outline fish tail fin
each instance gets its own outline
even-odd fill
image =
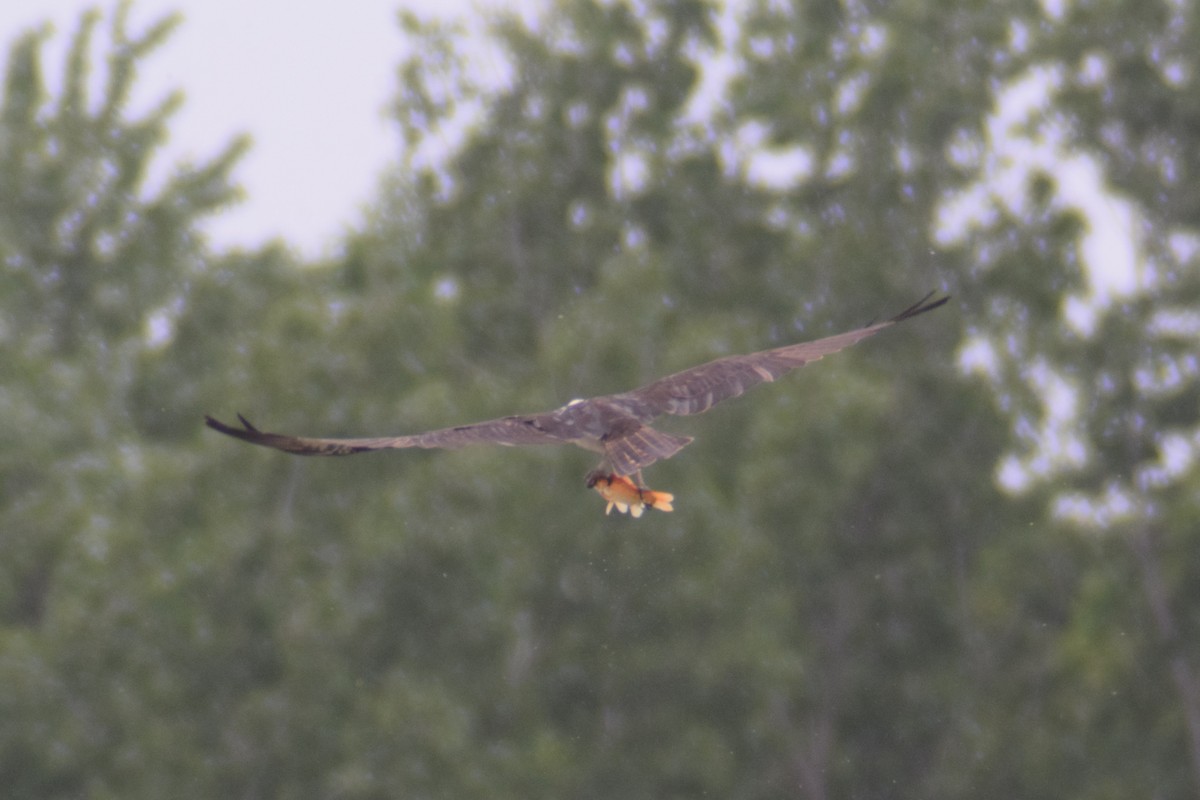
[[[645,505],[666,512],[673,512],[673,505],[674,495],[666,492],[660,492],[646,489],[648,490],[642,490],[642,499]]]

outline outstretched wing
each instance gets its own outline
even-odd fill
[[[312,438],[260,431],[239,414],[240,428],[227,425],[209,416],[204,417],[208,427],[230,436],[252,443],[300,455],[337,456],[388,449],[411,448],[456,448],[474,444],[525,445],[570,443],[570,430],[556,436],[557,427],[551,415],[513,416],[479,423],[437,430],[406,436],[370,438]]]
[[[787,372],[853,345],[893,325],[939,307],[948,301],[948,296],[931,302],[932,292],[915,304],[890,319],[829,337],[750,354],[726,357],[667,376],[626,394],[632,401],[655,414],[689,415],[703,412],[720,402],[740,395],[757,384],[773,381]]]

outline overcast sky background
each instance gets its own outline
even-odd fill
[[[406,51],[396,17],[401,6],[428,16],[462,15],[470,11],[469,0],[309,0],[299,3],[282,0],[134,0],[128,29],[135,35],[174,10],[185,18],[165,44],[145,61],[135,87],[135,108],[144,109],[176,88],[185,92],[185,104],[170,125],[171,139],[156,165],[164,171],[181,159],[203,160],[217,153],[235,134],[250,133],[254,146],[233,173],[246,192],[243,202],[213,218],[208,228],[216,246],[257,245],[278,236],[308,257],[330,252],[372,195],[383,166],[396,157],[400,141],[384,110],[395,93],[397,66]],[[16,36],[49,20],[55,32],[45,49],[44,70],[53,93],[60,87],[64,55],[84,10],[98,4],[84,0],[0,0],[0,42],[6,55]],[[98,5],[105,15],[97,30],[95,54],[103,54],[115,0],[102,0]]]
[[[176,88],[185,92],[185,104],[169,128],[172,138],[156,163],[160,178],[180,159],[202,160],[216,154],[235,134],[250,133],[254,146],[234,172],[245,193],[244,201],[211,219],[207,227],[216,247],[255,246],[278,237],[308,258],[331,254],[343,233],[360,219],[360,210],[372,198],[383,167],[398,156],[399,137],[384,112],[396,88],[396,68],[407,51],[396,19],[400,7],[428,16],[467,16],[481,0],[307,0],[301,4],[283,0],[134,0],[130,28],[135,35],[173,10],[183,13],[183,25],[144,65],[136,85],[134,108],[144,110]],[[989,154],[984,181],[947,205],[939,223],[939,238],[948,245],[988,218],[992,202],[1019,211],[1029,170],[1038,166],[1059,177],[1061,202],[1084,209],[1093,226],[1083,243],[1085,259],[1093,268],[1092,301],[1128,293],[1136,282],[1136,235],[1131,208],[1111,196],[1094,161],[1065,151],[1063,142],[1028,140],[1022,126],[1044,106],[1052,78],[1035,74],[1015,83],[1002,93],[989,126]],[[56,32],[45,48],[44,69],[52,92],[59,92],[65,52],[88,0],[0,0],[0,44],[7,49],[22,32],[49,20]],[[1095,321],[1092,311],[1078,303],[1067,314],[1084,330]],[[467,44],[478,69],[495,70],[482,46]],[[96,54],[103,54],[110,18],[106,15],[96,34]],[[118,0],[104,0],[99,7],[109,16]],[[538,0],[520,0],[505,6],[536,7]]]

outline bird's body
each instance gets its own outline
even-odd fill
[[[852,345],[888,327],[944,305],[948,298],[931,301],[930,295],[889,320],[825,338],[744,355],[728,356],[670,375],[632,391],[572,401],[554,411],[509,417],[404,436],[354,439],[301,437],[260,431],[239,414],[243,428],[232,427],[206,416],[206,424],[214,430],[245,441],[299,455],[343,455],[397,448],[455,448],[477,444],[525,445],[542,444],[572,444],[603,454],[600,464],[588,476],[588,486],[598,490],[612,506],[641,509],[654,504],[629,501],[625,484],[643,490],[640,471],[656,461],[672,457],[693,439],[664,433],[649,426],[660,415],[689,415],[702,413],[721,401],[738,396],[756,384],[769,382],[794,369]],[[613,477],[635,476],[637,487],[628,480],[614,482]]]

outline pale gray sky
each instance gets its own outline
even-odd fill
[[[329,251],[372,195],[383,166],[396,157],[400,141],[383,112],[395,89],[395,68],[406,51],[396,20],[401,7],[423,14],[466,15],[474,6],[472,0],[307,0],[301,4],[285,0],[134,0],[131,28],[136,32],[175,9],[184,14],[183,26],[147,63],[138,84],[138,102],[145,106],[175,88],[185,90],[186,103],[171,127],[172,139],[158,165],[164,169],[182,158],[204,159],[239,132],[251,133],[255,146],[234,173],[245,189],[246,201],[216,217],[209,228],[216,246],[256,245],[278,236],[310,257]],[[938,224],[940,238],[948,242],[960,238],[971,224],[985,223],[992,205],[1015,206],[1029,170],[1036,165],[1059,175],[1061,201],[1084,209],[1093,225],[1083,243],[1101,306],[1113,295],[1128,293],[1136,282],[1133,223],[1128,208],[1109,194],[1093,161],[1065,152],[1059,142],[1028,140],[1019,127],[1044,102],[1055,75],[1033,73],[1001,92],[991,125],[984,180],[949,204]],[[21,32],[49,19],[57,32],[46,48],[46,78],[56,88],[67,43],[90,0],[0,0],[0,45],[7,45]],[[1085,330],[1095,317],[1086,304],[1073,307],[1074,322]],[[799,179],[805,172],[773,162],[769,170]],[[504,6],[537,7],[538,0],[508,1]],[[110,13],[118,0],[107,0],[100,7]],[[483,54],[485,68],[496,71]]]
[[[430,13],[453,14],[469,11],[468,0],[308,0],[298,3],[287,0],[134,0],[130,28],[135,34],[173,10],[184,14],[183,26],[142,67],[136,102],[143,108],[173,89],[183,89],[187,101],[170,128],[172,137],[158,166],[163,169],[183,158],[198,160],[211,156],[234,135],[245,132],[254,137],[253,149],[234,172],[247,195],[242,203],[216,217],[208,228],[216,245],[255,245],[278,236],[311,257],[329,249],[370,198],[383,165],[394,158],[400,142],[382,111],[395,89],[395,69],[405,50],[396,20],[399,7]],[[55,34],[46,47],[46,75],[53,88],[60,82],[63,56],[84,9],[98,4],[87,0],[3,0],[0,4],[0,43],[5,50],[20,33],[45,21],[53,22]],[[97,44],[107,43],[108,22],[117,0],[98,3],[106,15],[98,31]]]

